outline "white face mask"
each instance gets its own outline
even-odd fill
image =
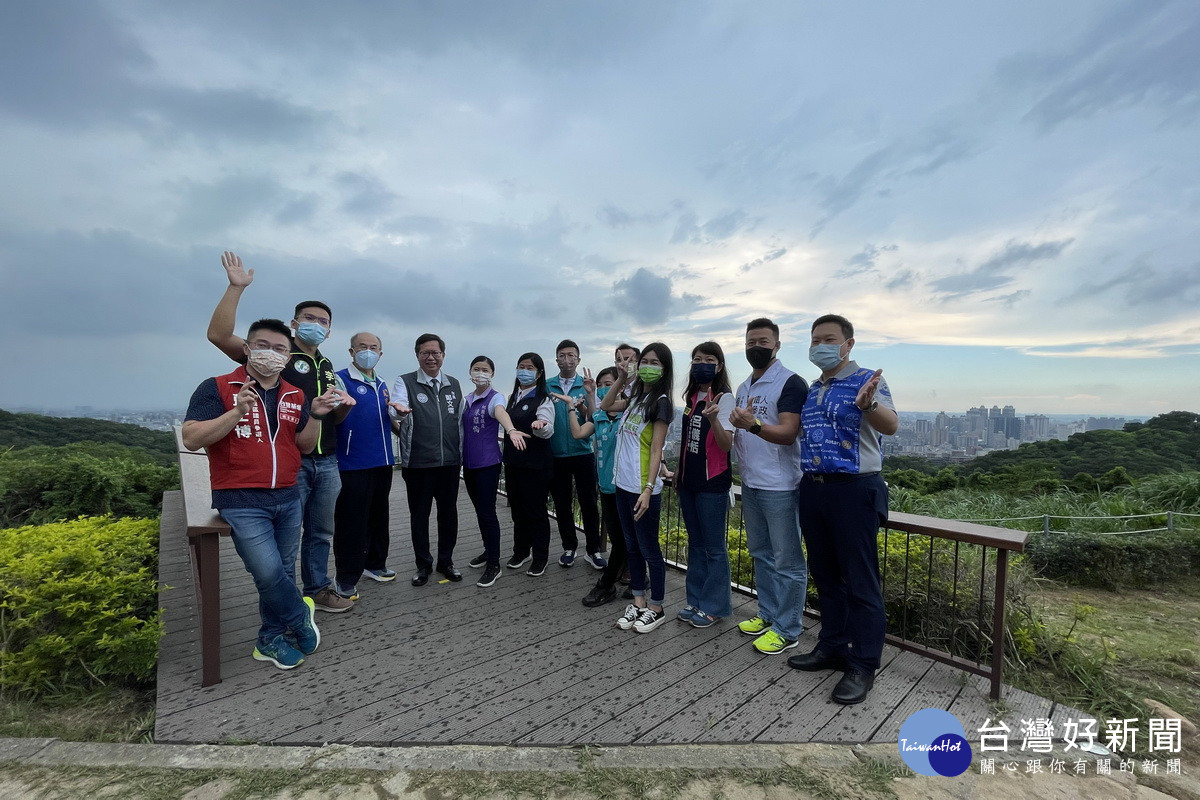
[[[280,373],[287,364],[290,356],[271,349],[263,349],[259,350],[251,350],[248,357],[248,365],[264,377],[272,377]]]
[[[470,378],[475,385],[482,388],[482,387],[489,387],[493,377],[487,372],[480,370],[475,370],[470,373]]]

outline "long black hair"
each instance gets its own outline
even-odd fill
[[[711,382],[710,389],[713,396],[723,393],[730,393],[732,389],[728,378],[725,357],[721,347],[716,341],[705,341],[693,348],[691,355],[693,360],[698,353],[717,357],[719,369]],[[683,393],[684,406],[690,406],[692,396],[698,391],[699,385],[692,379],[690,364],[687,385]]]
[[[538,353],[528,352],[521,355],[517,360],[517,364],[527,359],[532,361],[539,376],[535,381],[533,397],[538,404],[549,397],[545,384],[545,368],[543,359]],[[507,405],[510,410],[514,406],[518,394],[522,388],[519,381],[514,378],[514,386]]]
[[[639,356],[639,370],[641,360],[649,353],[653,352],[658,358],[661,364],[663,372],[659,380],[653,384],[648,386],[642,382],[640,377],[635,378],[632,389],[630,400],[630,405],[641,405],[643,412],[652,408],[660,398],[669,397],[673,387],[673,359],[671,351],[667,345],[661,342],[652,342],[644,347]],[[670,423],[669,419],[665,421]]]

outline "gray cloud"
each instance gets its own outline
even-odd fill
[[[687,209],[680,214],[670,240],[671,244],[709,244],[726,239],[742,231],[752,230],[758,221],[751,219],[742,209],[734,209],[708,219],[701,226],[698,214]]]
[[[1107,280],[1096,283],[1086,283],[1065,299],[1069,301],[1088,300],[1104,293],[1116,293],[1130,306],[1142,306],[1151,305],[1166,308],[1194,308],[1200,304],[1200,261],[1165,269],[1161,269],[1150,264],[1144,259],[1139,259],[1128,268]]]
[[[178,209],[174,229],[181,234],[197,234],[203,237],[221,233],[231,227],[268,216],[301,217],[313,201],[288,190],[273,177],[265,175],[232,175],[207,184],[187,182],[178,190]]]
[[[842,274],[846,276],[854,275],[875,270],[877,258],[883,253],[897,251],[899,246],[894,244],[879,246],[867,243],[862,250],[848,258],[845,262],[846,270],[842,270]]]
[[[1200,16],[1195,3],[1130,2],[1116,8],[1075,43],[1069,50],[1039,54],[1023,54],[1001,65],[1000,79],[1020,88],[1034,89],[1036,99],[1024,118],[1046,131],[1070,119],[1085,119],[1102,112],[1149,104],[1163,108],[1168,114],[1194,118],[1200,108]]]
[[[292,141],[313,132],[324,120],[321,114],[258,91],[245,89],[201,89],[160,83],[155,62],[133,36],[118,26],[120,21],[95,4],[0,3],[0,74],[7,76],[0,84],[0,109],[49,125],[70,128],[97,126],[131,128],[162,136],[253,140]]]
[[[612,204],[608,204],[597,209],[596,216],[600,222],[610,228],[617,229],[623,229],[643,225],[659,224],[666,217],[665,213],[654,214],[650,213],[635,214]]]
[[[919,277],[913,270],[905,269],[896,273],[884,283],[884,288],[890,291],[904,289],[914,285]]]
[[[786,248],[776,248],[749,262],[744,263],[738,268],[740,273],[747,273],[753,268],[777,259],[788,253]]]
[[[668,277],[656,275],[644,267],[638,269],[634,274],[613,283],[613,295],[620,309],[640,325],[649,325],[667,322],[671,305],[672,280]]]
[[[1012,240],[1006,243],[1004,249],[971,271],[947,276],[931,281],[930,286],[937,292],[944,295],[943,301],[955,300],[971,294],[1002,288],[1012,283],[1016,278],[1001,271],[1038,261],[1057,258],[1075,240],[1071,239],[1034,244]]]
[[[393,192],[377,177],[345,171],[335,178],[334,183],[346,194],[340,208],[352,216],[368,220],[375,219],[392,209],[399,197]]]

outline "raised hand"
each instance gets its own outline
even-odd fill
[[[248,413],[257,402],[257,393],[255,389],[256,382],[252,379],[247,379],[242,388],[236,396],[235,403],[238,410],[243,416]]]
[[[229,285],[243,288],[248,286],[252,283],[254,276],[254,269],[244,270],[241,258],[231,251],[226,251],[222,254],[221,262],[227,273]]]
[[[583,384],[585,391],[591,394],[595,394],[596,388],[596,383],[589,368],[583,368]]]
[[[710,425],[715,425],[719,411],[719,402],[724,393],[720,393],[709,399],[702,410],[702,415],[709,421]]]
[[[311,414],[319,418],[326,416],[341,403],[338,390],[333,387],[329,387],[324,393],[314,398],[312,401],[310,409]]]
[[[564,395],[560,393],[549,392],[548,395],[556,401],[565,403],[569,406],[574,406],[574,399],[568,395]]]
[[[871,404],[878,389],[882,373],[882,368],[875,371],[871,377],[860,389],[855,400],[855,405],[861,410],[865,410]]]

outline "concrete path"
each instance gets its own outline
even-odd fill
[[[997,759],[995,774],[981,774],[978,757],[970,770],[955,778],[918,777],[904,768],[895,745],[725,745],[635,746],[608,748],[524,748],[468,746],[382,748],[338,746],[292,747],[71,743],[50,739],[0,739],[0,798],[88,798],[239,800],[243,798],[355,800],[554,797],[563,800],[602,798],[724,798],[728,800],[895,798],[902,800],[965,800],[977,798],[1013,800],[1153,800],[1163,797],[1200,800],[1200,758],[1185,758],[1181,775],[1120,772],[1114,760],[1112,775],[1096,775],[1096,757],[1087,756],[1086,775],[1073,774],[1078,752],[1041,754],[1043,765],[1058,757],[1069,765],[1065,773],[1029,772],[1025,758]]]

